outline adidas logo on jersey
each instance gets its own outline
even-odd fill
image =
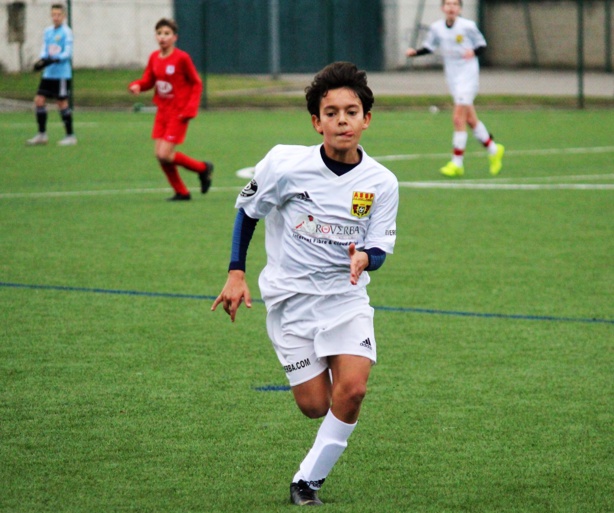
[[[306,190],[305,192],[297,194],[295,197],[296,197],[296,199],[304,201],[311,202],[313,201],[310,197],[308,192]]]
[[[360,343],[360,346],[364,347],[370,350],[372,350],[372,345],[369,337]]]

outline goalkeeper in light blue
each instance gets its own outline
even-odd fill
[[[62,4],[52,4],[51,9],[52,25],[45,29],[40,57],[33,66],[35,71],[43,70],[41,80],[34,100],[36,111],[36,119],[38,127],[38,134],[27,141],[27,145],[43,145],[48,143],[47,126],[47,110],[46,103],[47,99],[56,99],[61,118],[65,128],[66,136],[57,143],[63,146],[75,145],[77,141],[73,129],[73,121],[72,112],[69,105],[69,100],[72,83],[72,70],[73,36],[72,31],[66,23],[66,7]]]

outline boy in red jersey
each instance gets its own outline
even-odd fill
[[[203,194],[207,192],[211,184],[211,176],[214,165],[210,162],[196,160],[175,150],[175,146],[182,143],[186,136],[189,120],[197,116],[202,90],[202,81],[189,55],[185,52],[175,47],[178,29],[175,20],[161,18],[155,27],[157,41],[160,49],[151,54],[146,68],[141,79],[133,82],[129,85],[129,91],[135,95],[155,87],[153,102],[158,106],[152,133],[155,144],[155,154],[175,193],[169,201],[184,201],[192,198],[177,170],[178,165],[198,174]]]

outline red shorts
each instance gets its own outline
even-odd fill
[[[175,111],[166,111],[158,109],[156,115],[152,132],[152,139],[161,139],[176,144],[180,144],[184,142],[188,127],[189,120],[179,118],[179,114]]]

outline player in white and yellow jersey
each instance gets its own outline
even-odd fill
[[[396,217],[398,206],[398,183],[393,173],[367,155],[359,143],[363,131],[369,127],[374,96],[367,85],[366,74],[351,63],[337,61],[318,73],[306,91],[307,104],[315,130],[323,136],[323,144],[309,147],[280,145],[273,148],[256,167],[254,178],[239,195],[228,278],[212,309],[221,304],[234,322],[240,303],[251,306],[251,296],[245,280],[245,264],[248,245],[259,219],[265,219],[267,263],[260,275],[259,285],[267,310],[267,330],[300,410],[309,418],[324,418],[312,447],[300,465],[290,485],[290,500],[297,505],[320,505],[317,492],[343,452],[356,425],[371,368],[376,361],[376,343],[373,325],[373,312],[366,290],[370,272],[378,269],[393,250],[396,238]]]
[[[447,82],[454,101],[453,121],[454,127],[452,160],[440,170],[442,174],[451,177],[461,177],[464,173],[463,159],[467,141],[467,124],[473,130],[474,136],[488,149],[491,175],[496,176],[501,170],[504,151],[503,145],[495,143],[493,136],[487,130],[483,122],[479,120],[473,103],[479,88],[479,66],[478,57],[486,49],[486,40],[474,22],[460,16],[463,0],[442,0],[442,10],[446,18],[432,24],[421,49],[410,48],[405,52],[408,58],[432,53],[439,49],[444,61],[444,69]]]

